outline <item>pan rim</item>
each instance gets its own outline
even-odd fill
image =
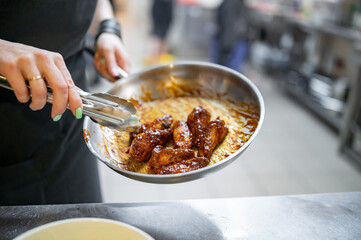
[[[259,102],[260,116],[257,127],[255,131],[250,138],[244,145],[229,156],[218,162],[208,166],[188,172],[182,173],[161,175],[153,174],[148,174],[133,172],[117,167],[106,161],[94,150],[93,146],[89,142],[91,141],[85,141],[91,152],[102,162],[115,171],[126,177],[143,182],[156,183],[178,183],[197,179],[204,175],[196,176],[202,173],[207,174],[211,173],[213,168],[217,168],[219,165],[223,165],[227,166],[233,158],[237,157],[247,149],[259,132],[264,121],[265,109],[264,101],[261,93],[254,83],[241,73],[229,68],[217,64],[200,61],[178,61],[173,63],[148,67],[141,71],[131,74],[124,79],[121,79],[116,82],[112,88],[116,87],[120,80],[123,84],[130,81],[145,72],[165,68],[172,68],[178,66],[197,66],[210,67],[221,70],[236,76],[246,83],[252,90]],[[91,121],[89,117],[85,117],[83,125],[83,129],[87,129]],[[181,178],[185,178],[181,181],[176,180]]]

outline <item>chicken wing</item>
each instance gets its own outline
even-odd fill
[[[157,174],[171,174],[182,173],[192,171],[197,169],[202,168],[208,165],[210,161],[210,159],[203,157],[195,157],[187,160],[183,160],[179,162],[158,168],[154,169],[154,173]]]
[[[206,129],[205,136],[201,139],[200,143],[199,152],[199,156],[202,157],[210,158],[212,154],[214,149],[219,143],[223,141],[228,132],[228,128],[225,126],[225,122],[218,117],[218,118],[209,122]]]
[[[130,156],[135,160],[139,162],[148,160],[150,157],[153,149],[158,145],[162,145],[166,143],[169,139],[170,138],[173,131],[171,128],[168,128],[163,130],[159,129],[155,129],[146,131],[137,135],[132,142],[129,151]]]
[[[179,162],[186,159],[190,159],[195,157],[195,154],[193,150],[189,149],[177,149],[165,148],[161,146],[157,146],[157,147],[153,149],[152,155],[148,163],[153,168],[158,168],[172,164]]]
[[[192,134],[192,144],[193,146],[198,144],[200,140],[204,137],[205,130],[210,120],[211,116],[211,114],[205,109],[200,106],[193,109],[193,110],[188,116],[187,122],[189,126],[191,134]]]
[[[165,115],[161,117],[160,117],[155,120],[151,122],[148,122],[144,123],[145,130],[158,129],[163,129],[170,128],[172,124],[174,119],[173,118],[171,115]]]
[[[153,121],[144,123],[138,131],[130,133],[130,137],[132,141],[138,134],[139,134],[144,132],[148,130],[159,129],[163,129],[170,128],[173,122],[173,117],[170,115],[165,115],[161,117],[160,117]]]
[[[173,130],[173,137],[174,147],[178,149],[190,149],[192,146],[192,141],[190,129],[185,121],[177,121],[174,123]]]

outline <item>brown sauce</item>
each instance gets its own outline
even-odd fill
[[[182,85],[174,79],[169,82],[160,82],[157,88],[162,97],[157,99],[153,98],[152,94],[143,87],[141,89],[144,96],[138,97],[133,97],[129,100],[134,104],[137,109],[137,114],[143,123],[155,120],[157,118],[167,114],[171,114],[175,121],[179,120],[186,121],[188,115],[195,107],[200,106],[208,110],[211,114],[211,119],[219,118],[224,120],[229,131],[223,142],[215,148],[210,160],[210,165],[220,161],[229,156],[242,147],[250,138],[257,128],[260,116],[258,107],[251,103],[241,102],[233,99],[226,93],[216,93],[194,86]],[[113,164],[126,170],[146,174],[151,172],[147,162],[138,162],[132,159],[127,152],[130,145],[130,138],[129,133],[113,131],[105,127],[101,127],[106,153]],[[167,143],[166,147],[173,147],[172,141]]]
[[[87,144],[89,142],[90,136],[89,131],[87,129],[83,129],[83,136]]]

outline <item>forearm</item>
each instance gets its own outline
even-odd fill
[[[113,10],[110,2],[108,1],[110,0],[98,0],[96,9],[91,25],[89,29],[89,33],[93,36],[96,36],[98,28],[100,22],[106,19],[114,18]]]
[[[119,67],[129,72],[130,68],[130,61],[127,55],[121,39],[120,26],[114,16],[112,6],[109,0],[98,0],[96,9],[89,33],[95,37],[96,43],[96,53],[94,57],[94,64],[99,73],[104,77],[112,81],[115,81],[122,75],[119,70]]]

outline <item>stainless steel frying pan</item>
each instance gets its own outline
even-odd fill
[[[90,135],[86,137],[86,144],[95,156],[106,165],[118,173],[129,178],[145,182],[156,183],[176,183],[188,181],[203,177],[210,173],[215,172],[227,166],[241,155],[247,148],[257,135],[262,125],[264,117],[265,111],[263,98],[255,85],[243,75],[226,67],[214,64],[202,62],[181,62],[177,63],[149,68],[137,73],[131,75],[118,81],[108,93],[127,99],[135,95],[142,95],[141,86],[155,94],[152,96],[158,96],[154,82],[157,81],[166,81],[172,77],[179,77],[195,81],[206,88],[214,88],[218,94],[226,92],[239,101],[251,102],[260,109],[260,119],[256,130],[249,140],[239,149],[231,155],[221,161],[209,166],[193,171],[179,174],[159,175],[136,173],[122,169],[113,164],[116,159],[112,159],[105,151],[103,141],[103,133],[99,125],[95,123],[86,117],[84,121],[84,129]]]

